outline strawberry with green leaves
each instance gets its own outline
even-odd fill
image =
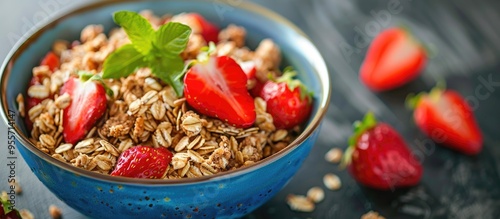
[[[8,200],[3,200],[5,199],[0,198],[0,219],[21,219],[21,217],[18,210],[14,209],[13,207]]]
[[[369,48],[360,70],[360,78],[363,83],[371,89],[375,91],[384,91],[399,87],[407,83],[417,77],[425,66],[427,58],[426,52],[423,46],[418,43],[410,34],[408,31],[402,28],[391,28],[382,32],[374,39]]]
[[[350,173],[356,181],[368,187],[383,190],[388,190],[396,188],[413,186],[418,184],[421,178],[423,171],[422,167],[418,161],[414,158],[403,138],[389,125],[385,123],[378,123],[372,113],[367,113],[363,120],[354,123],[355,132],[349,140],[349,147],[344,156],[343,165],[347,165]]]
[[[312,106],[313,98],[311,93],[298,79],[294,79],[296,72],[290,69],[285,69],[283,75],[275,79],[271,79],[263,83],[258,81],[257,85],[252,89],[252,94],[265,100],[267,105],[267,112],[273,116],[273,122],[277,129],[290,129],[305,122],[310,115],[312,110]]]
[[[102,82],[95,82],[100,78],[98,75],[94,76],[85,75],[84,73],[80,73],[81,78],[72,77],[67,80],[60,89],[60,94],[62,95],[66,93],[71,97],[71,101],[68,107],[63,110],[63,135],[65,142],[74,144],[85,137],[89,131],[104,114],[107,108],[107,104],[106,89]]]
[[[110,175],[115,176],[120,176],[136,178],[141,178],[160,179],[164,177],[167,171],[169,165],[172,159],[172,153],[164,147],[155,148],[148,146],[143,146],[139,145],[130,148],[124,151],[120,156],[118,160],[115,168]]]
[[[234,126],[247,128],[254,124],[256,117],[254,101],[250,95],[246,87],[247,83],[247,76],[237,62],[228,56],[223,56],[217,57],[212,56],[203,58],[192,66],[187,72],[184,79],[184,95],[188,104],[199,112],[205,115],[217,118]]]
[[[476,155],[482,150],[483,140],[482,134],[477,122],[471,109],[463,97],[458,92],[451,90],[447,90],[439,87],[432,89],[429,94],[423,93],[414,97],[410,96],[407,100],[409,107],[414,109],[413,117],[415,122],[422,132],[435,141],[460,152],[469,155]]]

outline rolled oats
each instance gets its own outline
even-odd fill
[[[149,77],[145,79],[145,82],[146,86],[156,91],[161,91],[162,89],[162,87],[158,81],[153,78]]]
[[[71,149],[72,149],[73,145],[68,143],[64,144],[63,144],[59,146],[55,149],[55,153],[59,154],[67,151]]]
[[[22,94],[18,94],[16,98],[16,103],[17,101],[18,107],[19,115],[24,118],[25,116],[25,112],[26,114],[25,109],[24,98]]]
[[[111,169],[113,166],[113,161],[108,157],[110,156],[102,155],[98,155],[93,158],[93,161],[95,161],[97,166],[98,167],[102,170],[107,171],[111,170]]]
[[[382,216],[377,212],[373,211],[369,211],[369,212],[361,216],[361,219],[384,219],[386,218]]]
[[[324,190],[319,187],[313,187],[309,189],[307,193],[307,198],[309,199],[315,203],[319,203],[320,202],[324,199],[325,195]]]
[[[177,153],[173,156],[171,164],[172,165],[174,170],[177,170],[182,168],[187,165],[189,157],[190,156],[186,153]]]
[[[103,148],[104,148],[106,152],[108,152],[114,156],[117,157],[121,154],[120,153],[116,147],[110,143],[104,140],[100,140],[99,142]]]
[[[82,141],[81,141],[75,145],[75,149],[74,150],[79,153],[88,154],[93,152],[98,148],[94,143],[94,139],[92,138],[88,138],[90,139],[86,139]]]
[[[28,88],[28,94],[30,97],[42,99],[49,97],[50,93],[50,89],[43,85],[33,85]]]
[[[50,148],[54,148],[56,142],[55,141],[52,136],[46,134],[42,134],[41,136],[40,134],[39,140],[43,147]]]
[[[310,212],[314,211],[315,207],[315,204],[311,200],[306,197],[301,195],[297,195],[289,194],[286,199],[288,206],[289,204],[290,209],[294,211],[305,212]]]
[[[325,160],[331,163],[339,163],[342,159],[343,153],[341,149],[337,148],[331,148],[325,155]]]
[[[64,162],[68,161],[60,154],[52,154],[52,157],[60,161]]]
[[[341,183],[340,178],[336,175],[332,173],[327,173],[323,178],[323,182],[326,187],[331,190],[337,190],[341,188]]]
[[[60,96],[55,100],[55,104],[57,108],[62,109],[64,109],[70,105],[71,101],[71,97],[68,93],[64,93],[64,94]]]
[[[62,217],[62,213],[60,208],[55,205],[50,205],[48,211],[49,211],[49,215],[50,215],[52,219],[60,219]]]
[[[20,212],[19,213],[22,219],[35,219],[34,215],[27,209],[22,209],[18,211]]]

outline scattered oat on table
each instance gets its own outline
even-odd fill
[[[343,154],[343,151],[339,148],[331,148],[325,155],[325,160],[331,163],[335,163],[336,164],[340,162],[342,158]]]
[[[386,218],[382,216],[377,212],[373,211],[369,211],[369,212],[361,216],[361,219],[384,219]]]
[[[312,201],[316,203],[318,203],[322,201],[324,199],[325,195],[324,190],[322,188],[318,187],[313,187],[309,189],[307,193],[307,198],[308,198]]]
[[[49,209],[49,212],[50,216],[54,219],[60,219],[62,215],[60,208],[54,205],[50,205],[48,211]]]
[[[5,200],[9,200],[9,196],[7,192],[6,191],[2,191],[0,197],[0,199]]]
[[[19,213],[22,219],[35,219],[34,215],[28,210],[26,209],[23,209],[19,210]]]
[[[21,194],[22,192],[22,187],[20,186],[18,178],[14,178],[14,181],[10,182],[9,183],[10,186],[14,186],[14,190],[16,194]]]
[[[329,189],[332,190],[337,190],[341,188],[341,182],[340,178],[336,175],[332,173],[327,173],[323,178],[324,185]]]
[[[308,198],[304,196],[300,195],[289,194],[287,197],[287,203],[289,206],[291,210],[295,211],[306,212],[310,212],[314,211],[315,207],[315,205],[313,201],[312,201]]]

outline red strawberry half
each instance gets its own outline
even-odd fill
[[[137,178],[147,178],[156,179],[163,178],[165,175],[172,158],[172,153],[168,150],[162,147],[158,148],[154,148],[149,146],[136,146],[128,149],[121,154],[118,160],[117,164],[115,168],[110,175],[115,176],[121,176]]]
[[[360,77],[361,81],[374,91],[382,91],[392,89],[403,85],[416,78],[424,67],[427,59],[425,50],[418,42],[417,43],[407,31],[401,28],[391,28],[382,32],[374,39],[369,48],[365,59],[360,70]]]
[[[63,112],[63,135],[65,142],[73,144],[84,138],[87,133],[104,114],[106,110],[107,101],[105,88],[102,84],[94,82],[93,80],[83,81],[77,78],[72,77],[67,80],[60,90],[60,94],[68,93],[71,98],[71,103]]]
[[[408,104],[414,109],[414,119],[418,127],[429,137],[438,143],[441,143],[451,148],[468,155],[473,155],[477,154],[481,151],[483,143],[483,138],[479,127],[476,121],[472,110],[460,94],[452,90],[446,90],[439,88],[435,88],[428,94],[421,94],[413,98],[409,98]]]
[[[254,123],[256,118],[254,101],[246,89],[247,77],[239,65],[232,58],[225,56],[219,57],[211,57],[204,61],[197,63],[189,69],[184,78],[184,95],[189,105],[201,113],[208,116],[218,118],[228,123],[237,127],[250,127]]]
[[[218,41],[219,28],[214,24],[206,20],[204,17],[197,13],[185,13],[174,16],[171,21],[179,22],[187,25],[192,28],[193,33],[200,34],[202,35],[206,42],[210,42],[211,41],[215,43],[219,42]]]
[[[256,78],[256,74],[257,70],[256,69],[256,65],[254,61],[244,61],[239,63],[242,69],[246,75],[248,80],[254,79]]]
[[[299,80],[292,78],[297,74],[293,71],[285,71],[285,73],[280,77],[274,80],[268,80],[266,83],[258,82],[252,91],[253,94],[260,97],[266,101],[267,105],[267,112],[273,116],[274,125],[279,129],[289,129],[301,124],[310,116],[312,109],[312,98],[311,94]]]
[[[415,160],[402,137],[390,125],[383,123],[378,123],[372,113],[368,113],[363,121],[354,123],[355,133],[349,140],[349,146],[344,158],[344,164],[348,166],[349,171],[356,181],[368,187],[377,189],[386,190],[402,187],[414,186],[420,182],[423,170],[419,162]]]

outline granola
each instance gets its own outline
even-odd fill
[[[106,57],[119,47],[131,42],[122,28],[112,29],[107,37],[101,25],[89,25],[82,30],[80,40],[72,43],[58,39],[53,46],[53,52],[61,58],[59,68],[52,70],[45,66],[33,67],[33,76],[40,78],[42,83],[29,86],[27,96],[44,100],[29,109],[24,104],[24,98],[21,93],[17,99],[21,116],[25,116],[33,123],[30,139],[37,148],[58,160],[83,169],[108,175],[113,169],[121,153],[131,147],[138,145],[147,145],[153,147],[165,147],[173,153],[173,157],[164,179],[201,177],[253,164],[285,148],[298,134],[298,129],[290,130],[277,129],[273,124],[273,118],[266,110],[266,103],[259,97],[254,99],[257,120],[252,128],[236,128],[220,120],[197,113],[187,103],[184,97],[177,97],[173,88],[154,76],[149,68],[140,68],[127,77],[119,79],[107,79],[103,81],[113,92],[113,96],[108,96],[106,113],[87,134],[86,138],[74,144],[63,142],[63,112],[72,100],[67,93],[59,94],[61,87],[68,78],[82,70],[95,74],[101,73]],[[230,25],[219,33],[219,42],[216,46],[216,53],[230,56],[239,61],[256,60],[257,77],[266,77],[269,73],[280,74],[279,67],[281,56],[279,47],[270,39],[263,40],[254,52],[244,45],[246,32],[244,28],[234,25]],[[197,32],[193,31],[186,49],[181,55],[185,60],[194,59],[207,44]],[[140,13],[151,22],[154,28],[171,20],[172,16],[157,17],[148,10]]]

